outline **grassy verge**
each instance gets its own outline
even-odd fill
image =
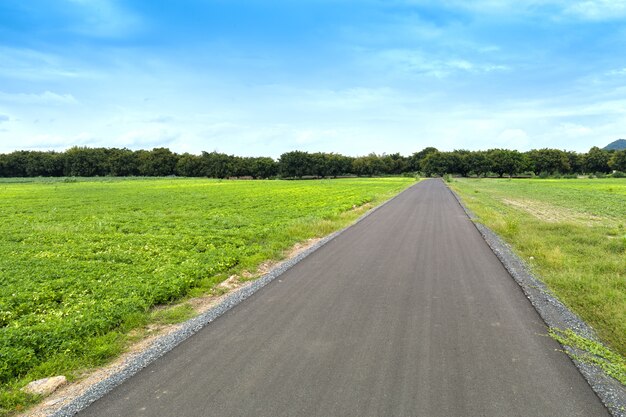
[[[563,302],[594,328],[601,339],[617,356],[608,355],[607,362],[619,367],[615,359],[626,356],[626,227],[626,179],[564,180],[538,180],[457,179],[450,185],[461,197],[467,206],[476,213],[480,222],[488,226],[506,240],[518,254]],[[561,340],[568,343],[580,342],[567,335],[561,335]],[[582,347],[590,345],[577,343]]]
[[[163,324],[176,323],[193,315],[189,305],[154,310],[153,306],[166,305],[185,298],[209,293],[230,275],[255,270],[259,264],[269,259],[279,259],[297,242],[326,235],[351,223],[368,208],[388,199],[413,183],[414,179],[400,178],[307,181],[223,181],[200,179],[57,181],[46,180],[30,182],[0,181],[0,219],[3,224],[4,239],[0,243],[0,382],[0,415],[8,415],[39,399],[22,393],[19,389],[34,379],[61,374],[71,379],[78,377],[84,369],[101,365],[118,355],[134,337],[130,331],[152,323]]]

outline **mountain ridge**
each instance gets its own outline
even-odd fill
[[[608,150],[606,151],[613,150],[621,150],[626,149],[626,139],[619,139],[613,142],[612,142],[603,148],[603,150]]]

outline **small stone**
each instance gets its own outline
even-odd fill
[[[65,397],[61,397],[54,399],[44,403],[44,406],[48,406],[47,407],[55,405],[65,400],[67,398]]]
[[[65,376],[56,376],[54,377],[46,378],[34,381],[25,386],[22,390],[27,393],[46,396],[50,394],[63,385],[67,383],[67,380]]]

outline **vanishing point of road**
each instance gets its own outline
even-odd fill
[[[546,326],[441,180],[425,180],[412,187],[304,259],[274,281],[81,412],[79,416],[149,416],[153,417],[242,416],[269,417],[296,416],[405,416],[443,417],[538,416],[597,417],[610,415],[557,343],[547,336]]]

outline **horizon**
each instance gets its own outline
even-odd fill
[[[423,0],[305,1],[295,4],[283,1],[183,1],[175,3],[141,0],[63,0],[59,6],[36,0],[27,3],[9,0],[0,4],[0,154],[18,150],[63,151],[74,146],[127,148],[133,150],[166,147],[177,154],[215,151],[232,155],[277,157],[287,151],[324,152],[354,156],[378,153],[409,155],[431,145],[442,151],[500,148],[519,150],[552,148],[584,153],[594,146],[602,148],[626,134],[626,0],[606,1],[525,0],[520,2],[482,0],[470,3],[454,0],[433,4]]]

